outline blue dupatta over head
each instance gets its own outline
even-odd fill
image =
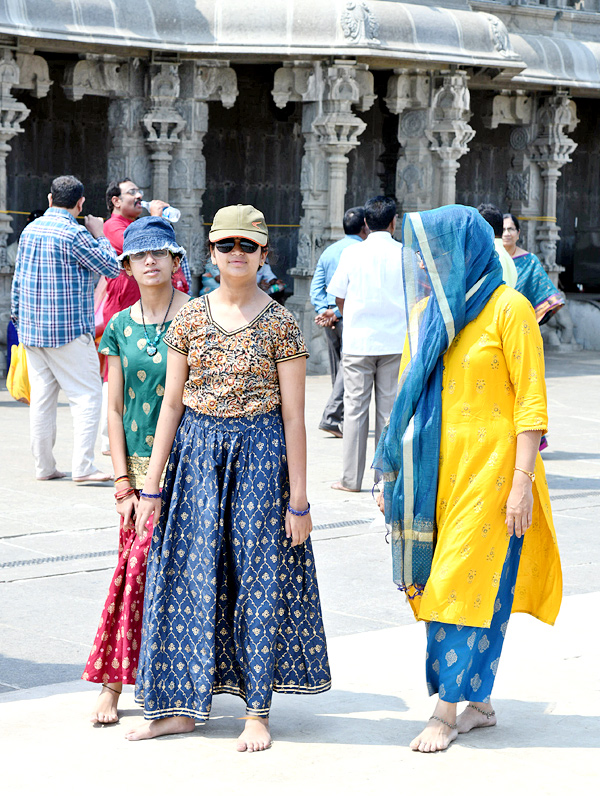
[[[379,442],[373,466],[383,472],[386,522],[391,529],[394,582],[411,597],[422,593],[430,572],[434,549],[436,526],[435,519],[441,427],[443,355],[456,335],[477,316],[503,281],[501,265],[494,246],[493,230],[474,208],[452,205],[425,212],[406,214],[403,223],[403,266],[410,361],[401,376],[398,394],[388,423]]]

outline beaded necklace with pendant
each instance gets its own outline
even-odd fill
[[[166,312],[162,322],[159,326],[156,327],[156,334],[153,341],[150,340],[145,323],[143,306],[141,296],[140,297],[140,307],[145,338],[147,343],[146,352],[149,357],[153,357],[158,351],[157,344],[163,331],[165,323],[173,301],[175,289],[172,287],[172,295]]]

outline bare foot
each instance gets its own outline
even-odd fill
[[[101,692],[96,702],[95,708],[90,717],[91,723],[109,724],[118,723],[118,717],[117,706],[119,698],[121,694],[122,687],[122,683],[114,683],[109,685],[103,684]]]
[[[152,720],[145,723],[136,729],[126,733],[125,738],[131,741],[145,740],[171,734],[176,734],[193,732],[195,728],[195,721],[192,717],[178,716]]]
[[[457,720],[458,734],[466,733],[475,728],[482,728],[495,726],[497,722],[495,712],[490,703],[478,703],[470,702],[465,709],[459,716]]]
[[[410,744],[410,748],[414,751],[425,752],[427,753],[440,751],[446,749],[452,741],[456,739],[458,735],[457,729],[448,727],[440,723],[437,719],[431,718],[425,728]]]
[[[244,729],[238,739],[236,749],[241,752],[247,751],[252,752],[267,750],[271,745],[272,740],[270,735],[268,718],[254,717],[246,720]]]
[[[55,470],[53,473],[47,476],[39,477],[36,479],[39,481],[47,481],[65,478],[67,474],[61,471]]]

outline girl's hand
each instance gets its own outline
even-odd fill
[[[377,505],[381,512],[381,513],[385,515],[385,502],[383,490],[377,494],[375,499]]]
[[[519,538],[524,535],[525,531],[531,526],[533,505],[532,483],[528,475],[518,470],[514,471],[512,488],[507,501],[506,508],[506,524],[510,536],[514,534]]]
[[[158,524],[161,512],[161,498],[157,498],[151,499],[140,497],[136,513],[135,524],[136,533],[140,539],[144,538],[147,531],[146,525],[151,516],[153,516],[153,528]]]
[[[312,529],[312,521],[309,513],[303,516],[298,516],[291,514],[288,509],[286,513],[285,525],[286,537],[292,539],[291,546],[293,547],[303,544],[308,538]]]
[[[133,530],[135,527],[135,517],[138,504],[138,497],[133,493],[131,496],[122,501],[116,503],[116,508],[117,512],[123,519],[123,526],[125,530]]]

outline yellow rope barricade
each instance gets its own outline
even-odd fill
[[[269,224],[266,226],[273,228],[299,228],[301,224]],[[30,211],[0,210],[0,213],[4,214],[17,215],[30,215]],[[213,222],[203,222],[203,226],[211,226]],[[85,219],[85,216],[76,216],[80,219]]]

